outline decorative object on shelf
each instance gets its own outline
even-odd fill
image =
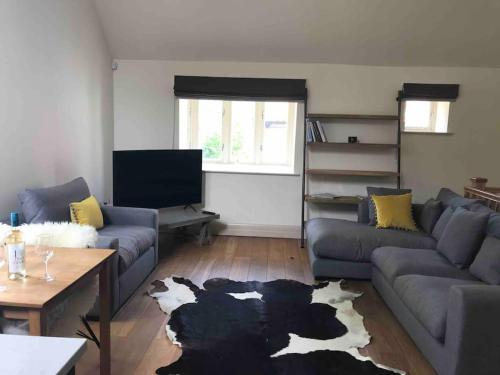
[[[487,178],[481,177],[473,177],[469,179],[472,181],[471,182],[471,186],[474,188],[482,190],[485,190],[488,180]]]
[[[149,294],[156,299],[161,309],[170,317],[166,329],[166,334],[174,344],[182,348],[182,355],[174,362],[157,370],[156,374],[190,374],[194,373],[249,374],[312,374],[335,373],[375,375],[403,374],[403,372],[377,364],[369,357],[364,356],[358,351],[370,342],[370,335],[363,324],[363,318],[353,307],[353,301],[362,294],[343,290],[340,282],[324,282],[317,285],[308,285],[292,280],[276,280],[268,282],[242,282],[219,278],[206,280],[201,288],[190,280],[178,277],[168,277],[163,280],[155,281]]]
[[[349,136],[348,139],[348,143],[352,144],[357,143],[359,143],[358,137],[354,136]]]

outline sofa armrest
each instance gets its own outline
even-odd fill
[[[153,209],[127,207],[105,206],[101,206],[101,210],[103,214],[105,225],[133,225],[149,227],[156,230],[158,226],[158,211]]]
[[[118,250],[119,246],[119,242],[118,238],[107,236],[99,235],[96,243],[95,248],[102,249],[109,249]]]
[[[445,342],[447,357],[451,373],[458,375],[475,374],[475,375],[500,374],[500,286],[488,285],[461,285],[451,287],[449,299]]]
[[[111,313],[112,315],[118,310],[119,306],[119,277],[118,272],[119,264],[118,266],[119,260],[118,250],[119,248],[119,239],[114,237],[108,236],[99,235],[96,243],[95,248],[104,249],[112,249],[116,251],[112,258],[111,263],[110,279],[111,291]],[[97,299],[92,310],[88,314],[89,319],[98,319],[99,315],[99,300]]]

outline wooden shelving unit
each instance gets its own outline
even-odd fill
[[[302,205],[302,227],[301,246],[304,247],[304,232],[306,219],[305,215],[306,203],[319,205],[324,204],[337,205],[356,205],[360,202],[362,198],[358,196],[346,196],[329,198],[327,197],[318,197],[313,195],[308,192],[307,181],[308,176],[329,176],[333,178],[337,176],[348,177],[393,178],[396,180],[396,186],[400,188],[401,176],[401,122],[400,120],[401,108],[400,102],[398,100],[398,115],[364,114],[340,114],[310,113],[306,115],[306,120],[304,124],[304,141],[303,154],[304,160],[303,164],[302,187],[303,196]],[[396,126],[397,136],[397,143],[357,143],[335,142],[313,142],[307,143],[306,130],[308,121],[317,121],[324,120],[321,125],[334,126],[338,123],[349,124],[357,122],[364,125],[374,124],[381,125]],[[329,151],[354,151],[373,152],[392,151],[396,152],[397,160],[397,171],[331,169],[321,168],[323,169],[309,167],[309,162],[308,153],[316,150]]]

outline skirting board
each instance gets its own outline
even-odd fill
[[[271,225],[249,224],[236,224],[214,223],[212,227],[212,233],[218,235],[237,236],[258,237],[281,238],[285,238],[300,239],[300,226],[286,225]]]

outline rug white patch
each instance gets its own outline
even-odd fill
[[[263,295],[255,291],[251,292],[239,293],[226,293],[229,295],[235,298],[240,300],[253,299],[257,299],[262,300]]]

